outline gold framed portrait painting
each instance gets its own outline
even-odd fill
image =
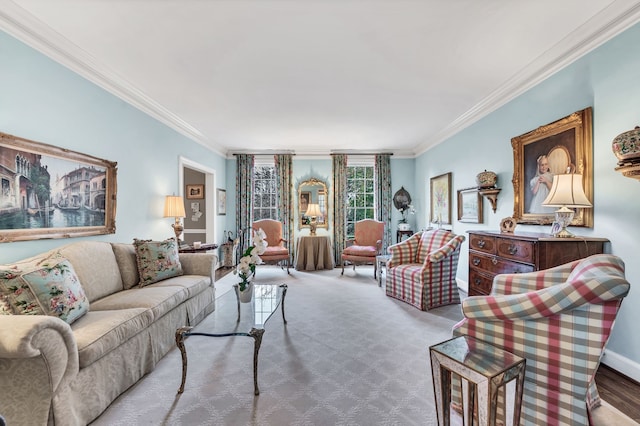
[[[556,207],[543,206],[543,201],[547,196],[555,175],[566,173],[574,173],[582,175],[585,194],[589,200],[593,202],[592,111],[590,107],[571,114],[552,123],[540,127],[522,135],[512,138],[511,142],[513,151],[514,163],[513,181],[514,189],[514,219],[517,223],[535,225],[551,225],[554,221]],[[577,209],[571,226],[593,227],[593,209]]]

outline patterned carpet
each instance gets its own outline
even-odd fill
[[[186,340],[189,368],[184,394],[178,396],[176,392],[180,384],[181,362],[179,350],[173,349],[163,358],[154,371],[121,395],[92,425],[421,425],[437,425],[428,352],[429,346],[451,337],[451,328],[461,317],[459,304],[422,312],[406,304],[387,297],[372,276],[374,268],[365,266],[346,270],[342,277],[339,270],[306,272],[292,270],[290,275],[274,266],[260,266],[257,279],[260,283],[288,283],[285,307],[288,324],[284,325],[279,311],[267,323],[259,359],[259,383],[261,394],[254,397],[252,371],[253,339],[244,337],[215,338],[192,336]],[[216,283],[218,295],[228,291],[237,278],[231,273]],[[603,424],[622,424],[608,413]]]

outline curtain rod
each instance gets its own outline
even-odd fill
[[[331,150],[330,155],[356,155],[371,156],[384,154],[389,155],[393,155],[393,153],[391,152],[364,152],[342,151],[332,151]]]

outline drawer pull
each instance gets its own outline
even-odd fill
[[[481,279],[476,277],[474,281],[475,284],[477,285],[481,284],[482,280]]]
[[[515,245],[510,245],[508,249],[509,254],[511,255],[515,255],[517,252],[517,246]]]
[[[473,258],[472,262],[474,266],[478,266],[481,262],[479,258]]]
[[[482,240],[478,241],[478,247],[483,248],[484,248],[485,244],[486,244],[485,240]]]
[[[497,258],[493,257],[491,261],[493,265],[496,265],[498,262]]]

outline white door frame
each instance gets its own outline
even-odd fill
[[[213,243],[219,240],[219,232],[218,232],[215,220],[215,206],[217,206],[216,191],[216,171],[208,167],[184,157],[180,156],[179,159],[179,187],[184,189],[184,168],[186,167],[196,170],[205,174],[205,200],[213,200],[212,204],[206,209],[206,228],[205,230],[207,243]]]

